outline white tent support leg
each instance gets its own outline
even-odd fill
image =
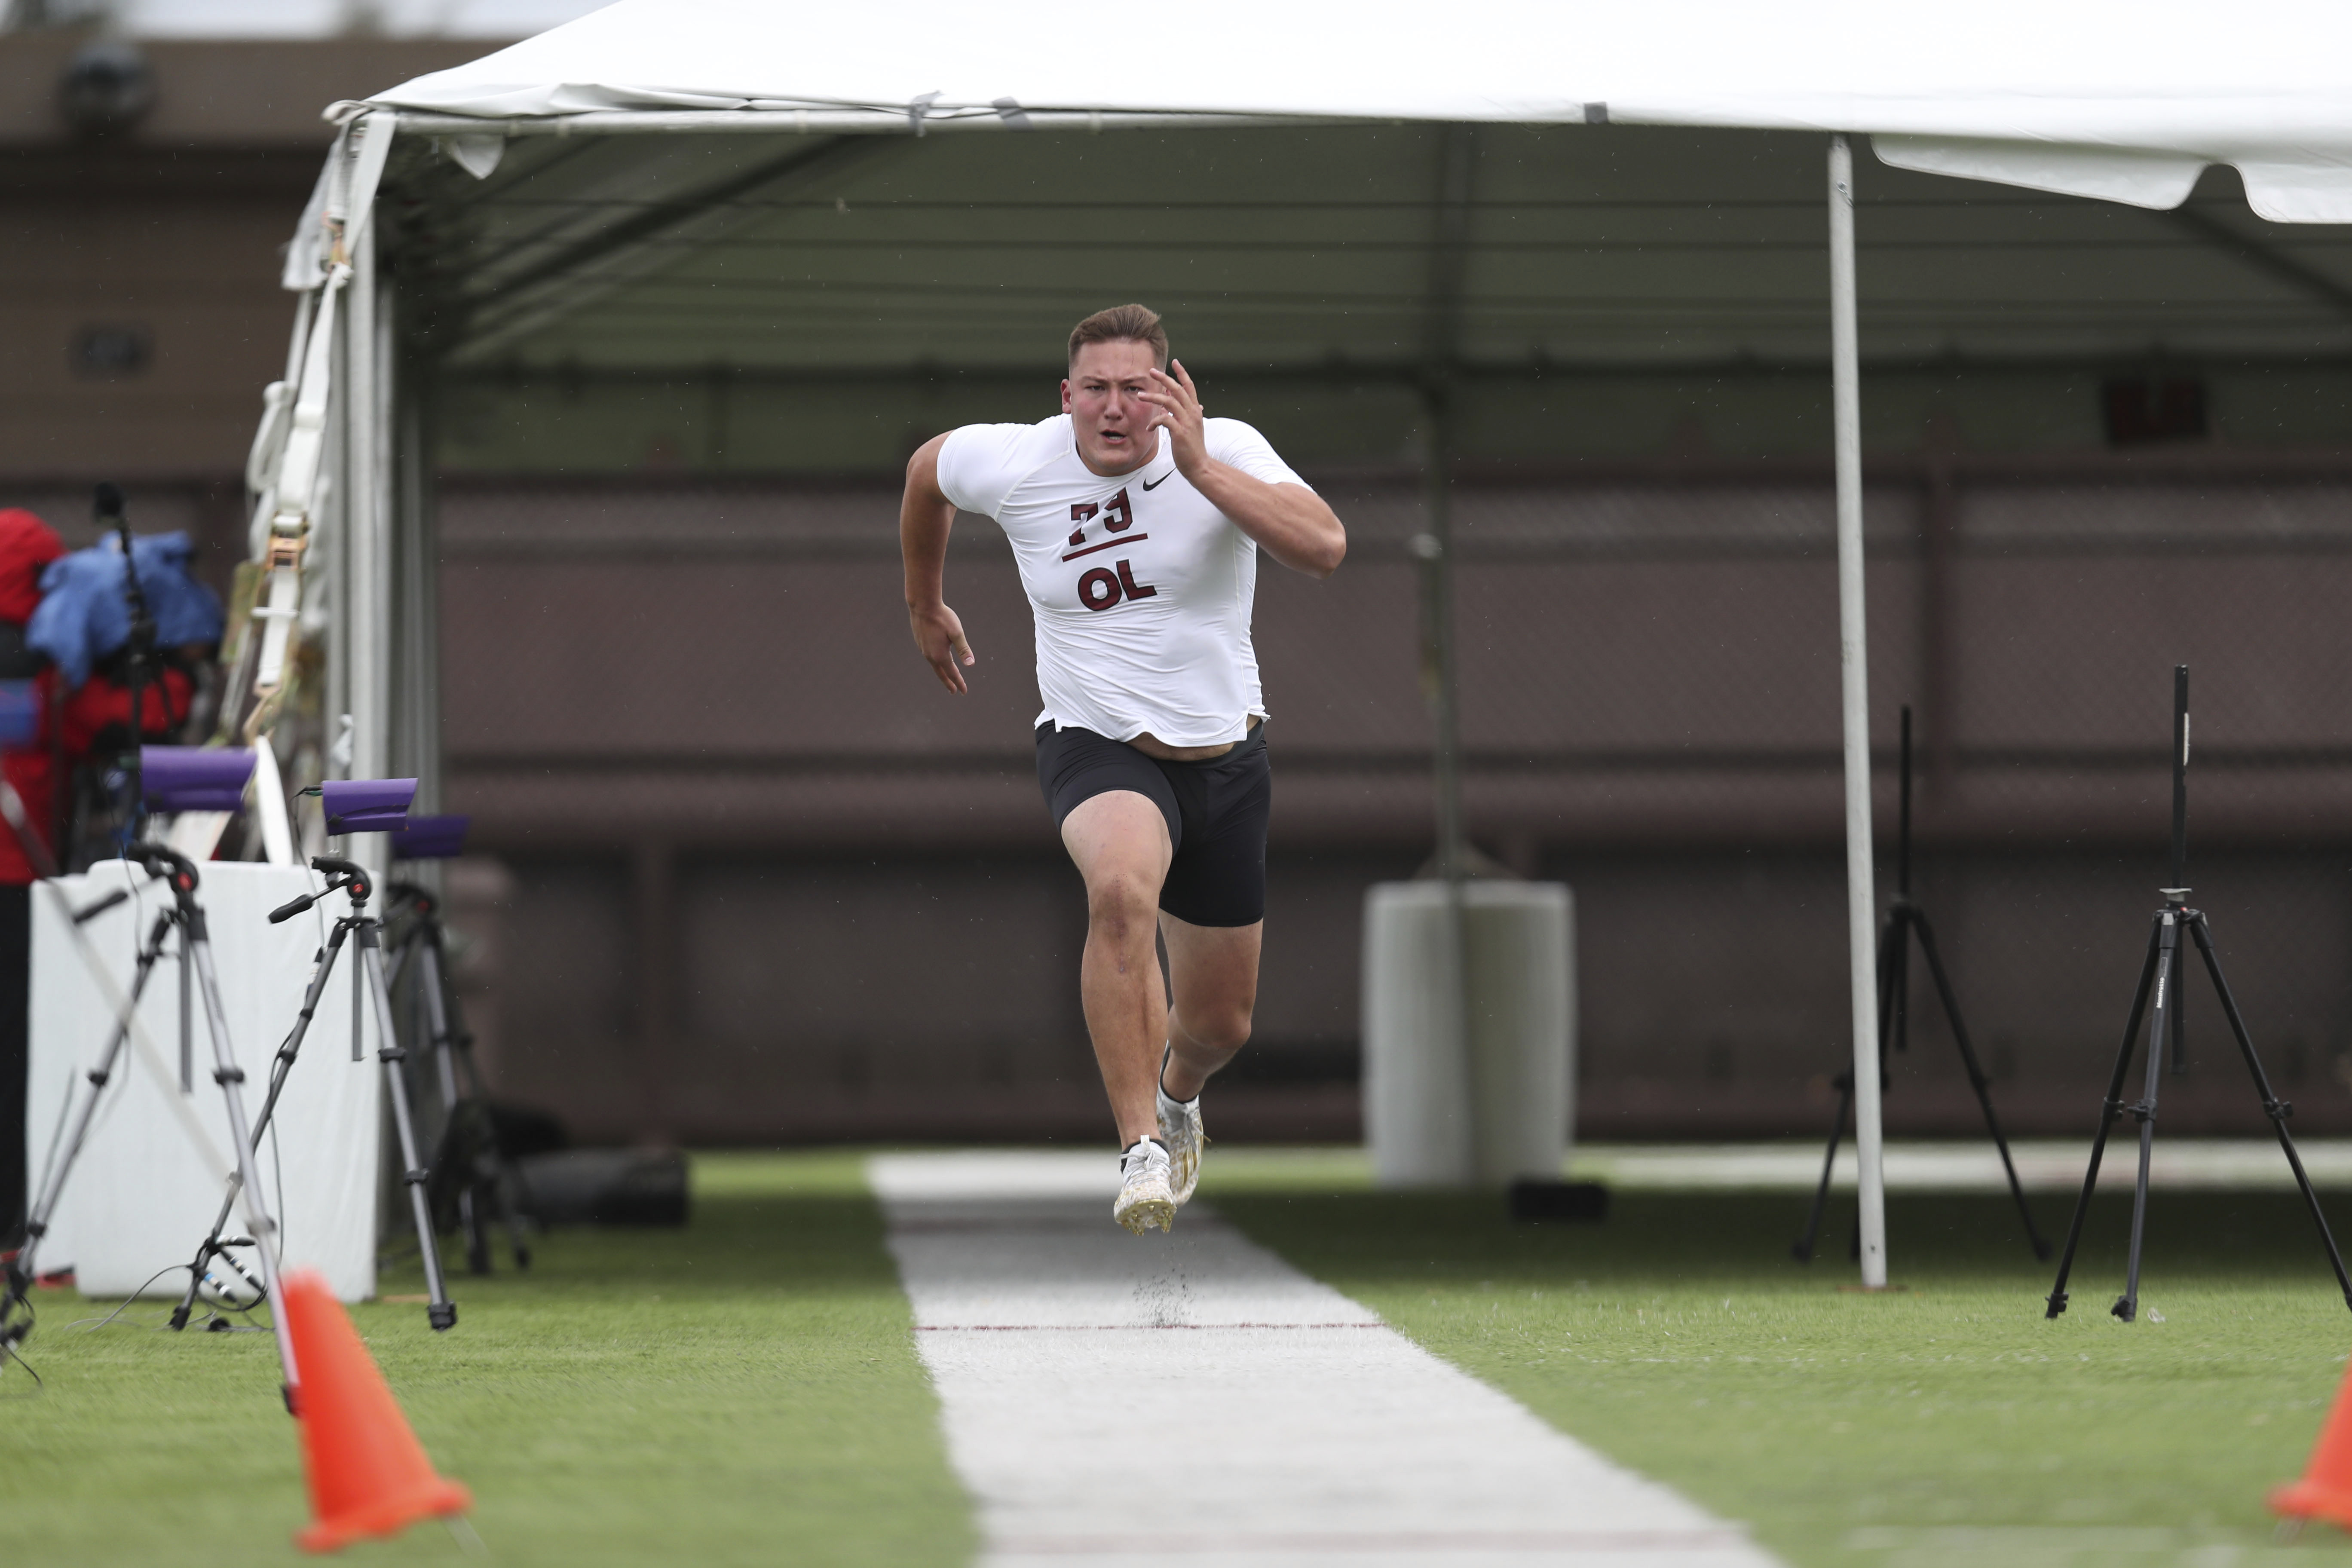
[[[322,462],[322,480],[311,517],[312,537],[305,557],[304,602],[310,624],[317,626],[325,655],[320,693],[322,777],[347,776],[331,757],[341,731],[341,716],[351,711],[350,579],[352,490],[352,485],[351,402],[352,380],[352,289],[345,283],[334,321],[333,377]],[[296,825],[298,853],[305,858],[320,851],[318,802],[299,808]]]
[[[415,776],[420,780],[414,812],[425,815],[440,811],[438,688],[436,651],[432,633],[437,616],[430,486],[425,448],[427,423],[422,405],[424,389],[411,384],[404,363],[394,365],[393,436],[394,477],[392,551],[396,577],[392,736],[388,768],[394,776]],[[430,872],[438,862],[419,862],[411,871]]]
[[[1887,1281],[1876,979],[1874,868],[1866,647],[1853,164],[1848,139],[1833,136],[1828,154],[1834,427],[1846,838],[1855,1120],[1862,1285],[1881,1289]]]
[[[352,256],[354,273],[349,294],[347,402],[349,436],[347,468],[344,640],[350,662],[345,699],[353,722],[349,778],[386,777],[391,751],[394,620],[392,402],[392,303],[376,263],[375,230],[372,224],[360,233]],[[388,867],[388,842],[379,834],[349,838],[344,853],[380,872]]]

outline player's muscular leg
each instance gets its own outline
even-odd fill
[[[1090,920],[1080,974],[1083,1009],[1123,1147],[1156,1132],[1155,1083],[1167,1029],[1166,993],[1155,942],[1158,898],[1172,855],[1166,821],[1150,797],[1129,791],[1113,791],[1089,797],[1063,821],[1063,840],[1087,885]]]
[[[1263,922],[1239,927],[1198,926],[1162,912],[1160,918],[1169,953],[1173,1005],[1167,1024],[1170,1057],[1163,1072],[1163,1083],[1171,1098],[1187,1101],[1199,1094],[1207,1079],[1229,1062],[1249,1037],[1257,984]]]

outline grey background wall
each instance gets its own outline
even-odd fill
[[[950,589],[984,657],[970,700],[943,697],[905,643],[887,486],[451,483],[444,490],[451,796],[509,867],[498,1061],[515,1089],[617,1133],[727,1140],[811,1136],[1087,1136],[1100,1118],[1074,994],[1080,898],[1043,817],[1030,768],[1027,620],[1009,560],[984,520],[963,520]],[[1885,821],[1892,831],[1897,710],[1918,710],[1917,878],[2006,1111],[2021,1129],[2072,1131],[2095,1110],[2163,868],[2170,664],[2197,668],[2196,878],[2277,1075],[2310,1127],[2351,1120],[2352,727],[2336,608],[2352,584],[2352,484],[2323,468],[2263,479],[2246,458],[2205,458],[2202,474],[2092,457],[2028,477],[2012,466],[1929,464],[1873,490],[1872,655]],[[1816,478],[1679,466],[1639,479],[1465,481],[1458,497],[1469,810],[1475,841],[1509,872],[1569,880],[1580,898],[1583,1131],[1617,1137],[1791,1132],[1827,1118],[1845,1044],[1828,490]],[[1243,1136],[1346,1136],[1353,1131],[1359,908],[1365,886],[1416,870],[1429,846],[1428,732],[1418,686],[1410,487],[1355,475],[1323,481],[1357,531],[1352,562],[1325,584],[1268,572],[1258,614],[1277,773],[1265,985],[1256,1045],[1221,1095],[1221,1121]],[[1899,1131],[1966,1131],[1977,1113],[1939,1019],[1923,1016],[1887,1110]],[[2168,1126],[2259,1127],[2210,1005],[2191,1004],[2200,1070],[2179,1089]],[[620,538],[630,519],[661,519],[658,548]]]

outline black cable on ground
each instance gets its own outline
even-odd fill
[[[24,1368],[38,1388],[45,1392],[46,1384],[37,1372],[17,1349],[13,1340],[0,1342],[0,1352]],[[26,1329],[29,1333],[34,1316],[28,1305],[26,1316]]]
[[[102,1318],[77,1320],[63,1326],[68,1329],[82,1328],[87,1331],[94,1331],[111,1323],[138,1300],[147,1288],[166,1275],[180,1270],[193,1268],[189,1264],[173,1264],[151,1276],[125,1298],[118,1307]]]
[[[37,1314],[29,1299],[20,1299],[17,1303],[22,1309],[23,1320],[21,1328],[14,1328],[4,1336],[0,1336],[0,1352],[24,1368],[33,1379],[37,1386],[45,1391],[46,1385],[36,1369],[22,1355],[16,1346],[21,1339],[30,1334],[37,1321]]]

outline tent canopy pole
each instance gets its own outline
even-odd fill
[[[1870,1289],[1887,1283],[1875,953],[1875,910],[1864,558],[1855,259],[1852,153],[1845,135],[1832,138],[1828,164],[1837,534],[1853,1040],[1862,1283]]]

